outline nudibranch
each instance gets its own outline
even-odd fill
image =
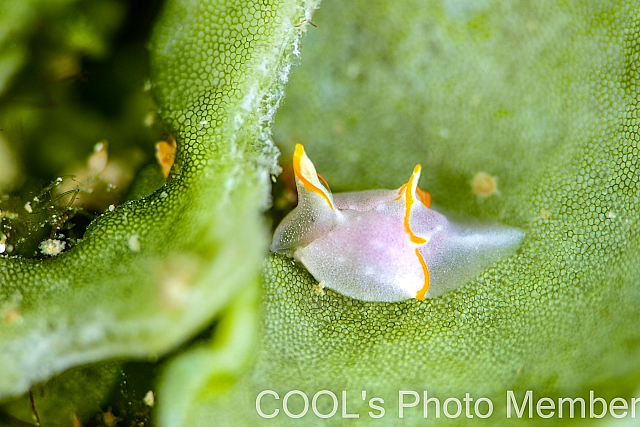
[[[495,224],[484,224],[478,221],[470,224],[456,223],[431,207],[431,195],[417,187],[422,167],[417,165],[408,181],[397,190],[374,190],[333,194],[308,157],[302,145],[298,144],[292,161],[298,195],[298,205],[276,229],[270,251],[287,255],[299,261],[323,286],[350,297],[366,301],[392,302],[415,298],[419,300],[437,297],[472,280],[489,267],[514,254],[521,244],[524,234],[519,228]]]

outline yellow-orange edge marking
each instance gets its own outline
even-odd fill
[[[418,194],[423,204],[428,208],[430,208],[432,198],[431,193],[422,190],[418,187],[416,187],[417,194]],[[406,187],[407,187],[407,183],[405,183],[399,188],[398,193],[400,195],[398,198],[394,199],[395,201],[399,200],[402,196],[402,192],[405,191]]]
[[[321,180],[328,190],[330,193],[331,191],[330,187],[327,182],[320,174],[316,172],[316,174],[320,180]]]
[[[293,165],[294,171],[296,175],[307,189],[318,194],[322,196],[328,204],[333,211],[334,209],[333,205],[327,195],[320,189],[313,184],[302,175],[300,165],[301,159],[304,154],[304,149],[302,144],[296,144],[293,160]]]
[[[418,186],[417,188],[417,192],[420,198],[424,205],[428,208],[430,208],[431,204],[431,193],[423,191]]]
[[[415,251],[418,258],[422,267],[424,274],[424,284],[421,290],[418,291],[415,298],[419,300],[425,300],[425,295],[429,288],[430,284],[430,277],[429,272],[424,259],[416,247]]]
[[[410,218],[411,208],[415,200],[412,192],[415,176],[421,171],[421,167],[418,163],[414,169],[414,171],[408,182],[406,184],[405,194],[406,200],[406,207],[404,220],[405,230],[409,235],[412,243],[419,244],[423,244],[427,242],[427,240],[421,237],[415,235],[411,229],[409,220]]]

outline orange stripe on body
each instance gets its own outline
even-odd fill
[[[331,190],[327,182],[320,174],[316,172],[316,174],[320,180],[321,180],[328,190],[330,193],[331,191]]]
[[[416,247],[415,251],[418,258],[422,267],[424,274],[424,284],[422,288],[416,293],[416,299],[421,300],[425,300],[425,295],[429,288],[430,284],[430,277],[429,272],[424,259]]]
[[[300,165],[302,156],[304,156],[304,149],[302,144],[297,144],[295,150],[293,160],[293,164],[294,172],[298,178],[303,184],[307,190],[314,192],[322,196],[325,200],[331,209],[334,210],[333,205],[327,195],[323,191],[308,180],[302,175]]]
[[[397,198],[393,200],[395,201],[400,200],[402,198],[402,194],[404,190],[405,192],[408,183],[405,183],[399,188],[398,193],[400,196]]]
[[[432,198],[431,193],[422,190],[418,187],[416,187],[416,191],[420,198],[423,204],[428,208],[430,208]],[[397,201],[401,199],[403,191],[405,191],[407,186],[407,182],[399,188],[398,193],[400,196],[393,200]]]
[[[415,200],[413,195],[414,181],[416,174],[420,173],[421,167],[418,163],[414,169],[414,171],[408,182],[406,184],[405,194],[406,200],[406,205],[404,221],[405,228],[406,232],[410,235],[411,242],[417,244],[423,244],[427,242],[427,240],[421,237],[415,235],[411,229],[409,220],[410,218],[411,208]]]
[[[430,208],[431,202],[432,196],[431,198],[431,193],[423,191],[418,186],[417,188],[417,192],[420,198],[424,205],[428,208]]]

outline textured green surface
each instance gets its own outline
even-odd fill
[[[491,397],[496,409],[487,424],[504,425],[505,391],[534,389],[537,396],[578,396],[592,389],[602,397],[630,396],[640,383],[640,244],[638,233],[640,199],[638,106],[640,7],[637,1],[574,1],[561,3],[429,1],[377,2],[328,0],[314,19],[317,28],[301,25],[315,5],[290,1],[240,2],[178,0],[167,3],[151,45],[155,89],[162,116],[180,144],[178,162],[166,186],[144,199],[124,204],[93,221],[80,245],[50,260],[1,259],[0,397],[22,393],[32,384],[71,366],[117,356],[152,357],[178,345],[229,305],[211,341],[174,357],[158,384],[158,423],[163,427],[260,424],[254,397],[265,388],[284,394],[290,390],[348,392],[350,413],[360,412],[360,424],[423,425],[421,406],[407,411],[403,420],[397,419],[398,390],[426,391],[439,397]],[[361,303],[327,290],[321,297],[311,291],[314,280],[302,269],[280,255],[267,260],[262,297],[262,332],[256,337],[253,281],[266,246],[265,228],[258,212],[267,205],[267,173],[275,171],[275,150],[269,141],[269,127],[301,32],[307,29],[301,67],[295,72],[275,133],[289,159],[294,142],[304,142],[318,169],[336,191],[400,186],[418,161],[423,167],[422,187],[432,192],[435,202],[453,213],[495,220],[523,228],[528,235],[518,254],[484,273],[480,278],[438,299],[390,304]],[[469,181],[480,170],[498,177],[500,194],[481,201],[472,193]],[[370,419],[360,392],[386,400],[384,420]],[[316,425],[319,421],[311,412],[299,421],[282,414],[268,422],[275,425]],[[22,317],[8,324],[6,314],[14,310]],[[339,412],[328,424],[345,424]],[[265,412],[275,408],[273,400],[266,399]]]
[[[123,24],[126,6],[122,0],[4,0],[0,9],[0,192],[19,191],[24,184],[28,187],[44,186],[39,180],[50,181],[55,174],[68,173],[76,167],[76,163],[85,161],[94,144],[101,140],[109,139],[113,148],[124,145],[130,147],[137,137],[148,138],[151,133],[140,126],[139,110],[153,108],[152,102],[140,90],[139,62],[135,63],[135,54],[123,59],[122,51],[115,54],[130,80],[124,86],[110,80],[110,92],[112,99],[126,92],[128,112],[121,117],[99,111],[82,97],[82,90],[100,80],[100,72],[90,75],[94,63],[108,60],[113,34]],[[0,210],[6,211],[8,207],[4,203]]]
[[[178,158],[166,185],[142,200],[126,202],[103,214],[90,224],[82,241],[71,249],[49,259],[27,259],[15,256],[0,256],[0,305],[4,318],[0,325],[0,398],[25,392],[32,384],[74,365],[122,356],[152,358],[177,346],[207,324],[229,300],[256,279],[267,245],[266,228],[259,212],[267,203],[268,172],[275,167],[275,152],[267,127],[282,93],[281,87],[289,68],[288,58],[299,30],[295,26],[305,11],[295,2],[225,2],[178,1],[167,4],[152,42],[153,83],[162,115],[178,142]]]
[[[72,426],[75,417],[80,423],[101,412],[101,405],[105,396],[121,376],[121,365],[116,362],[102,362],[95,364],[69,369],[63,373],[50,379],[44,384],[33,387],[32,392],[35,407],[40,421],[43,426]],[[4,403],[2,409],[20,420],[29,420],[34,421],[29,395],[24,395],[18,398],[11,399]]]
[[[100,57],[106,53],[108,43],[106,39],[120,20],[124,6],[116,0],[99,0],[91,2],[83,2],[79,0],[34,0],[22,1],[6,0],[0,12],[0,95],[9,88],[16,73],[30,60],[33,53],[42,47],[31,43],[33,34],[42,31],[48,35],[46,42],[53,42],[55,47],[48,46],[50,57],[62,50],[92,57]],[[40,69],[35,72],[44,71]]]
[[[280,392],[280,402],[265,398],[265,413],[281,407],[283,395],[292,389],[305,390],[310,399],[317,390],[349,391],[349,412],[361,412],[360,424],[423,425],[421,405],[397,419],[398,390],[429,391],[430,396],[464,398],[464,392],[492,398],[496,409],[487,424],[505,425],[505,391],[534,389],[537,397],[588,396],[589,388],[604,397],[629,396],[638,388],[640,374],[639,189],[638,155],[639,7],[637,1],[537,3],[534,9],[523,2],[346,2],[327,0],[314,18],[316,25],[304,41],[302,66],[294,73],[283,108],[276,121],[275,134],[289,159],[295,142],[303,142],[316,166],[335,191],[400,186],[415,163],[423,163],[422,187],[433,193],[435,203],[459,214],[494,219],[526,229],[527,236],[519,253],[458,290],[434,300],[389,304],[361,303],[329,291],[322,297],[312,293],[313,278],[286,258],[273,255],[266,266],[261,353],[255,366],[226,399],[207,399],[192,417],[204,426],[213,419],[230,420],[227,425],[252,425],[261,421],[255,410],[255,396],[265,388]],[[482,201],[473,195],[469,182],[479,170],[498,176],[500,194]],[[384,421],[369,418],[361,390],[386,400]],[[269,425],[316,425],[320,420],[311,412],[301,420],[289,419],[282,411]],[[340,412],[326,423],[341,426]]]
[[[169,362],[170,367],[161,378],[162,387],[158,391],[159,398],[157,419],[161,425],[174,426],[209,425],[213,423],[228,423],[233,424],[238,415],[233,413],[223,413],[218,407],[209,404],[211,399],[220,399],[227,395],[241,375],[245,373],[255,359],[255,352],[260,319],[259,314],[260,288],[256,282],[232,302],[217,326],[215,336],[207,342],[193,347]]]

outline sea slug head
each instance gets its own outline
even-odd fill
[[[270,251],[292,256],[296,248],[304,247],[319,237],[329,232],[336,224],[341,216],[334,204],[333,197],[326,184],[321,182],[314,166],[306,154],[302,145],[297,143],[293,160],[293,166],[298,197],[298,206],[288,214],[275,231]]]

